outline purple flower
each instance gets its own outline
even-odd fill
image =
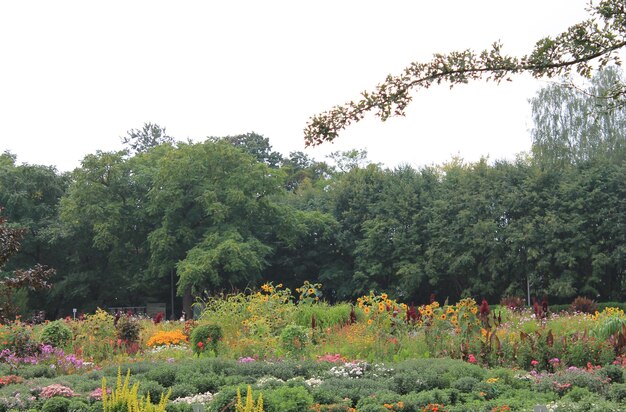
[[[557,358],[553,358],[549,360],[549,363],[553,365],[561,363],[559,362],[561,361]]]
[[[239,364],[240,363],[246,363],[255,362],[256,360],[254,358],[250,357],[242,357],[238,359]]]

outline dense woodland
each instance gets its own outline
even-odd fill
[[[326,300],[348,300],[371,290],[384,291],[405,302],[425,303],[433,293],[440,301],[468,296],[498,300],[504,295],[548,297],[553,302],[568,302],[580,295],[603,301],[626,300],[626,110],[604,111],[602,94],[622,74],[611,67],[599,73],[585,91],[554,84],[540,91],[531,101],[534,124],[532,153],[520,154],[515,161],[482,160],[471,164],[458,159],[418,169],[408,166],[391,169],[370,163],[364,150],[336,153],[326,161],[315,161],[301,151],[283,155],[272,151],[268,139],[255,133],[207,139],[199,143],[178,142],[155,123],[127,132],[124,151],[89,153],[72,173],[61,173],[49,166],[19,164],[15,154],[0,154],[0,202],[7,225],[28,229],[20,252],[1,268],[6,278],[16,269],[41,263],[56,269],[53,288],[44,292],[22,291],[15,296],[25,313],[42,308],[49,317],[67,316],[73,307],[85,312],[99,307],[145,305],[148,301],[170,303],[173,281],[177,293],[175,315],[196,296],[239,290],[269,281],[296,288],[306,280],[322,284]]]

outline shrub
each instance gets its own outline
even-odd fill
[[[176,378],[176,368],[171,365],[163,364],[156,367],[149,371],[144,375],[146,379],[150,380],[155,381],[161,385],[166,388],[173,386]]]
[[[55,396],[45,401],[42,407],[42,412],[68,412],[70,401],[69,399],[63,397]]]
[[[150,380],[146,380],[141,382],[138,393],[140,396],[144,397],[149,394],[150,399],[159,399],[167,393],[167,389],[157,382]]]
[[[314,404],[313,396],[302,386],[293,387],[283,386],[273,390],[267,391],[265,397],[265,407],[267,412],[294,412],[307,411]]]
[[[90,406],[88,404],[81,400],[75,399],[71,399],[68,408],[68,412],[87,412],[90,410]]]
[[[592,300],[585,297],[577,296],[571,305],[571,311],[592,314],[596,312],[597,308],[596,302]]]
[[[66,386],[59,384],[52,384],[43,388],[39,394],[40,397],[46,399],[54,397],[72,397],[77,395],[72,389]]]
[[[288,352],[292,353],[301,351],[307,346],[308,340],[307,329],[301,326],[293,324],[289,324],[281,332],[280,336],[282,348]]]
[[[170,388],[171,392],[171,398],[174,399],[186,397],[193,395],[199,392],[197,387],[191,384],[187,383],[178,383],[180,384],[175,384]]]
[[[26,379],[38,378],[43,377],[48,378],[52,378],[56,375],[56,371],[48,365],[42,364],[36,365],[25,365],[20,368],[20,375]]]
[[[453,382],[452,387],[458,390],[463,393],[469,393],[473,391],[476,386],[479,382],[479,380],[473,377],[463,377]]]
[[[624,374],[623,370],[620,366],[614,365],[608,365],[599,370],[599,374],[604,377],[610,379],[611,383],[624,383]]]
[[[617,402],[626,402],[626,384],[621,383],[619,384],[613,384],[609,386],[607,397],[611,400]]]
[[[62,321],[54,321],[44,326],[41,332],[41,336],[40,338],[43,343],[51,345],[55,347],[65,347],[72,340],[73,336],[71,329]]]
[[[213,351],[217,355],[219,342],[223,337],[223,333],[222,328],[218,325],[210,324],[208,325],[200,325],[193,329],[190,338],[193,350],[195,354],[199,355],[208,349]]]

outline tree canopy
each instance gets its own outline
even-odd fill
[[[589,8],[590,18],[572,26],[554,38],[546,37],[538,40],[530,53],[522,57],[510,56],[502,53],[502,44],[494,43],[491,48],[480,52],[466,50],[444,54],[435,54],[432,60],[425,63],[413,62],[399,75],[390,75],[372,91],[364,91],[359,100],[349,102],[312,117],[304,130],[305,144],[309,146],[334,140],[344,128],[363,119],[367,112],[373,111],[383,122],[391,116],[404,116],[407,105],[412,101],[411,91],[426,89],[436,84],[447,83],[452,86],[482,79],[498,82],[511,79],[511,75],[529,71],[534,77],[554,77],[566,75],[574,71],[583,76],[590,77],[594,69],[593,63],[597,61],[597,67],[602,68],[612,61],[619,63],[619,56],[616,51],[626,46],[626,6],[624,0],[602,0],[595,4],[591,3]],[[613,86],[610,96],[616,106],[626,105],[626,84],[622,82]]]

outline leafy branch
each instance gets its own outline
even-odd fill
[[[383,122],[392,116],[404,116],[406,108],[412,99],[410,92],[421,88],[427,89],[434,84],[449,83],[450,87],[482,79],[499,83],[502,79],[511,80],[510,76],[527,71],[535,77],[553,77],[567,75],[574,71],[585,77],[590,77],[594,69],[592,63],[597,61],[597,68],[603,68],[611,62],[620,65],[620,60],[616,51],[626,46],[626,8],[624,0],[602,0],[595,7],[591,1],[588,10],[592,18],[572,26],[554,39],[549,37],[539,40],[530,54],[520,58],[502,54],[502,44],[496,42],[489,48],[479,53],[469,50],[444,54],[435,54],[429,63],[412,62],[400,75],[390,75],[371,92],[363,91],[360,100],[347,102],[311,118],[304,131],[306,146],[313,146],[335,139],[341,131],[354,122],[362,120],[367,112],[373,111]],[[626,87],[619,86],[614,99],[621,105],[626,104]]]

